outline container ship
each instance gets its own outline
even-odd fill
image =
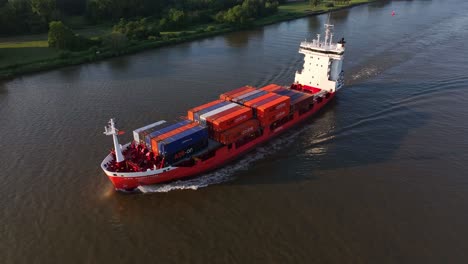
[[[113,137],[114,148],[101,163],[101,167],[117,191],[132,191],[140,186],[156,184],[195,176],[218,168],[238,158],[274,137],[312,116],[334,98],[335,94],[344,84],[342,65],[345,48],[344,38],[335,43],[333,39],[333,25],[325,24],[325,33],[322,39],[319,33],[311,42],[306,40],[300,43],[299,52],[305,56],[302,69],[296,72],[294,83],[289,86],[271,84],[258,88],[246,86],[221,94],[217,100],[189,109],[185,120],[174,122],[158,121],[133,131],[133,141],[123,145],[119,144],[118,135],[122,133],[117,129],[114,118],[109,121],[104,133]]]

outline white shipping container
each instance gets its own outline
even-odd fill
[[[200,116],[200,122],[201,124],[206,125],[206,119],[211,116],[222,112],[237,106],[239,106],[239,105],[235,103],[231,103],[229,104],[224,106],[206,113]]]
[[[137,129],[133,131],[134,141],[137,143],[141,142],[140,141],[139,137],[139,133],[143,131],[160,125],[166,123],[166,121],[164,120],[162,120],[151,124]]]

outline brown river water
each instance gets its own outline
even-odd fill
[[[190,180],[145,188],[143,194],[128,195],[115,192],[98,166],[112,146],[112,139],[101,134],[109,117],[115,117],[122,129],[128,131],[161,119],[171,120],[183,115],[188,108],[216,98],[221,93],[247,84],[259,86],[271,83],[290,84],[302,61],[298,48],[299,42],[319,32],[328,15],[315,16],[144,52],[129,56],[20,77],[0,84],[0,263],[468,263],[468,44],[468,2],[462,0],[442,1],[420,1],[416,0],[369,4],[333,13],[330,20],[336,27],[335,36],[348,40],[345,61],[346,85],[332,102],[316,117],[220,170]],[[127,133],[122,139],[128,142],[132,133]]]

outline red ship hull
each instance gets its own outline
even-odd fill
[[[257,138],[237,148],[233,147],[223,146],[216,151],[214,156],[205,160],[196,161],[194,165],[189,167],[172,167],[151,171],[141,172],[121,173],[108,171],[105,164],[113,159],[111,155],[107,156],[101,165],[102,168],[117,190],[133,190],[139,186],[146,185],[150,185],[182,179],[196,176],[221,167],[227,163],[239,158],[244,154],[254,149],[255,147],[264,143],[301,122],[311,117],[330,101],[334,98],[335,93],[330,93],[320,102],[316,102],[311,110],[301,115],[296,110],[292,119],[286,123],[272,130],[265,128],[263,134]]]

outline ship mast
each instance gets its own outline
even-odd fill
[[[119,143],[118,138],[119,131],[115,126],[115,122],[114,118],[111,118],[109,121],[107,126],[105,126],[105,129],[104,134],[107,135],[112,135],[113,137],[114,148],[115,150],[116,162],[119,163],[125,160],[125,159],[122,153],[121,146]]]

